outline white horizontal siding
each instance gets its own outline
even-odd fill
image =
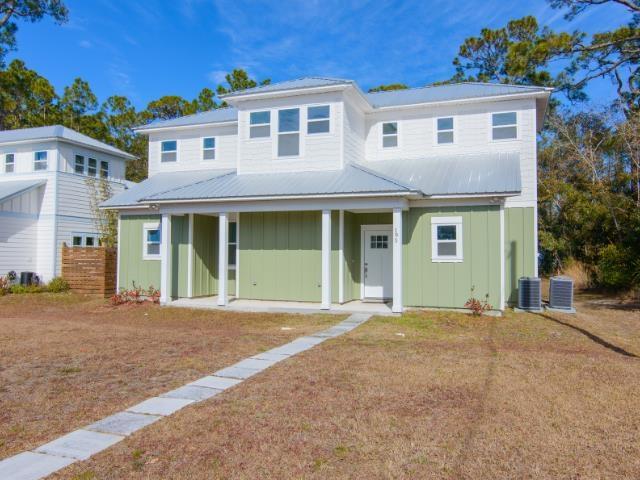
[[[365,116],[363,112],[354,105],[347,99],[345,99],[344,106],[344,163],[353,163],[361,161],[364,157],[365,145]]]
[[[58,215],[83,217],[88,218],[92,217],[92,212],[90,207],[91,191],[87,183],[88,178],[86,176],[67,173],[61,173],[58,177]],[[109,182],[114,195],[124,190],[124,185],[117,182]],[[96,181],[96,188],[99,188],[98,181]]]
[[[36,271],[37,267],[37,225],[38,221],[36,215],[7,211],[5,205],[0,205],[1,208],[0,213],[0,275],[6,275],[7,272],[14,270],[18,273],[22,271]]]
[[[33,172],[39,174],[43,173],[42,171],[34,172],[34,153],[38,151],[47,151],[47,171],[54,171],[56,168],[57,148],[55,140],[47,142],[37,142],[25,144],[7,145],[0,145],[0,181],[5,178],[8,179],[21,174]],[[5,173],[5,155],[10,153],[14,155],[14,173]]]
[[[59,215],[57,223],[56,250],[57,248],[56,263],[56,275],[61,275],[61,252],[63,244],[72,245],[72,238],[74,233],[81,233],[85,234],[98,235],[97,229],[92,219],[93,218],[80,218],[60,216]]]
[[[90,157],[97,160],[98,173],[100,170],[100,161],[107,161],[109,164],[109,179],[117,181],[121,181],[125,179],[126,161],[120,157],[92,149],[87,147],[60,142],[58,147],[60,154],[60,172],[75,173],[75,155],[82,155],[85,159],[85,165]]]

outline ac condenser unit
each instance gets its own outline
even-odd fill
[[[518,308],[522,310],[539,311],[542,309],[541,298],[541,283],[539,278],[533,277],[521,277],[518,282]]]
[[[563,276],[556,276],[550,278],[549,297],[549,307],[554,309],[573,310],[573,281],[571,278]]]

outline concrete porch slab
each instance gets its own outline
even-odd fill
[[[193,400],[174,398],[153,397],[127,409],[128,412],[138,413],[152,415],[158,415],[165,416],[170,415],[175,412],[194,402]]]
[[[0,462],[0,479],[25,480],[36,480],[44,477],[75,462],[74,458],[69,458],[31,452],[27,451],[5,459]]]
[[[41,453],[79,460],[84,460],[97,453],[124,439],[123,436],[80,429],[70,433],[39,447],[34,452]]]
[[[84,429],[100,432],[127,436],[153,423],[163,417],[156,415],[148,415],[137,413],[128,412],[120,412],[105,418],[86,427]]]

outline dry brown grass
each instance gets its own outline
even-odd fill
[[[213,399],[188,408],[141,431],[96,457],[65,469],[53,477],[68,479],[150,479],[419,478],[457,479],[522,478],[638,478],[640,466],[640,358],[640,311],[602,307],[592,298],[580,305],[580,316],[511,314],[504,318],[478,318],[452,313],[412,313],[400,318],[376,318],[347,335],[325,343],[276,366]]]
[[[0,299],[0,458],[31,448],[155,395],[169,390],[247,357],[338,321],[335,316],[271,315],[161,308],[152,305],[114,308],[106,305],[105,301],[70,295],[8,295]],[[291,330],[280,330],[287,325]]]

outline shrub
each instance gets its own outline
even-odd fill
[[[469,299],[465,303],[464,307],[470,310],[474,316],[482,316],[485,312],[493,309],[492,305],[488,303],[489,294],[487,293],[484,300],[475,299],[474,294],[475,286],[471,288],[471,295]]]
[[[115,306],[126,304],[139,304],[147,302],[156,304],[159,303],[160,295],[160,291],[151,286],[147,289],[135,285],[135,282],[132,289],[122,289],[117,293],[113,295],[110,299],[111,304]]]
[[[10,287],[10,293],[15,294],[41,293],[47,289],[38,285],[23,285],[17,284]]]
[[[633,270],[636,266],[633,261],[634,257],[625,249],[615,244],[609,244],[600,251],[597,269],[598,283],[606,288],[619,289],[629,288],[632,286],[634,274]]]
[[[70,288],[69,284],[64,278],[60,277],[54,277],[46,286],[47,291],[53,293],[59,293],[68,291]]]
[[[2,296],[8,293],[9,293],[10,287],[10,280],[8,276],[7,277],[3,276],[0,276],[0,296]]]

